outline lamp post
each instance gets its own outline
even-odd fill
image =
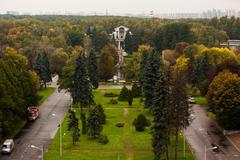
[[[55,114],[52,114],[52,116],[56,117],[59,121],[60,135],[60,146],[59,144],[60,157],[62,157],[62,130],[61,121],[59,117]]]
[[[30,145],[30,147],[41,151],[41,155],[42,159],[43,160],[43,152],[44,154],[43,144],[41,148],[38,147],[34,145]]]
[[[205,144],[204,153],[204,160],[207,160],[207,152],[211,150],[217,149],[219,147],[216,146],[211,148],[207,148]]]

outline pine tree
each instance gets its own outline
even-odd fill
[[[129,92],[128,88],[124,85],[120,92],[118,99],[120,101],[127,101],[128,99],[128,92]]]
[[[131,89],[133,97],[136,98],[140,97],[141,96],[141,92],[142,92],[141,88],[135,81],[132,86],[132,89]]]
[[[162,154],[166,152],[167,151],[168,139],[168,109],[169,105],[168,100],[169,102],[168,83],[166,77],[162,68],[161,68],[159,73],[159,79],[155,87],[153,102],[152,111],[153,118],[152,135],[152,144],[154,155],[154,160],[160,160]]]
[[[50,68],[49,61],[47,53],[43,52],[43,53],[38,54],[36,61],[35,69],[39,76],[45,87],[46,89],[46,83],[51,81],[51,73]]]
[[[88,58],[88,71],[90,80],[95,90],[96,88],[97,90],[99,83],[98,85],[99,78],[98,71],[98,67],[96,53],[92,51],[91,51]]]
[[[148,55],[147,63],[143,72],[142,79],[142,85],[145,97],[146,97],[145,102],[145,106],[150,108],[152,105],[154,94],[153,90],[154,92],[155,85],[159,78],[160,59],[160,54],[154,51]]]
[[[79,142],[80,136],[80,130],[78,126],[79,122],[78,124],[78,119],[75,114],[75,112],[70,110],[69,113],[68,129],[68,131],[71,131],[72,133],[72,140],[73,146],[78,140]]]
[[[87,71],[85,57],[82,55],[80,53],[76,60],[76,66],[74,75],[73,94],[73,101],[80,104],[81,113],[82,129],[82,133],[85,134],[87,130],[86,125],[83,125],[87,123],[86,122],[85,114],[83,111],[83,107],[86,107],[91,105],[95,103],[94,102],[92,92],[92,88],[89,80]]]
[[[88,132],[89,136],[93,138],[96,138],[100,135],[100,131],[101,132],[103,128],[101,122],[101,113],[95,108],[94,108],[89,111],[88,124]]]

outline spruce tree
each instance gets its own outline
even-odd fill
[[[100,104],[99,103],[96,107],[96,108],[99,112],[101,116],[100,115],[101,120],[101,124],[105,124],[106,122],[106,116],[104,112],[103,106]]]
[[[155,87],[152,110],[153,119],[152,134],[152,144],[154,155],[154,160],[160,160],[162,154],[166,152],[167,151],[168,137],[168,103],[169,99],[168,86],[169,88],[166,77],[162,68],[161,67],[159,74],[159,79]]]
[[[51,73],[50,68],[49,61],[47,53],[43,52],[43,53],[38,54],[36,61],[35,69],[39,76],[41,81],[42,81],[46,89],[46,83],[51,81]]]
[[[88,124],[88,132],[89,136],[93,138],[97,138],[100,134],[100,133],[102,130],[103,129],[101,121],[102,121],[101,118],[101,114],[98,109],[94,108],[89,111]]]
[[[71,131],[72,133],[72,143],[75,144],[78,140],[79,142],[80,136],[80,130],[78,126],[79,122],[78,124],[78,119],[75,114],[75,112],[70,110],[69,113],[68,129],[68,131]]]
[[[127,101],[128,99],[128,92],[129,92],[128,88],[124,85],[120,92],[118,99],[120,101]]]
[[[132,89],[131,89],[133,97],[136,98],[140,97],[141,96],[141,92],[142,92],[141,88],[135,81],[132,86]]]
[[[85,114],[83,111],[83,107],[86,107],[91,105],[95,103],[94,102],[92,92],[92,88],[89,79],[87,71],[86,62],[84,55],[80,54],[79,55],[76,60],[76,66],[74,75],[73,88],[73,99],[75,103],[79,103],[80,105],[81,113],[82,129],[82,133],[85,134],[87,130],[86,125],[85,126],[86,122]]]
[[[127,98],[129,106],[132,106],[133,98],[132,91],[130,89],[128,92],[128,100]]]
[[[88,58],[88,68],[89,78],[95,90],[96,89],[97,89],[99,84],[98,83],[99,81],[98,68],[96,53],[93,51],[91,51]]]
[[[152,105],[154,94],[155,85],[159,78],[160,59],[160,54],[154,51],[148,55],[147,63],[144,70],[143,74],[142,85],[144,93],[146,99],[145,100],[145,106],[149,108],[152,106]]]

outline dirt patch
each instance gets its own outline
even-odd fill
[[[133,160],[134,158],[133,149],[133,145],[131,141],[131,122],[129,118],[129,110],[128,108],[124,108],[124,117],[126,126],[125,124],[124,129],[125,127],[124,136],[124,141],[125,149],[125,153],[127,157],[127,160]]]

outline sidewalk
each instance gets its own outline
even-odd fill
[[[240,133],[236,133],[238,134],[235,134],[227,136],[230,140],[239,152],[240,152]]]

